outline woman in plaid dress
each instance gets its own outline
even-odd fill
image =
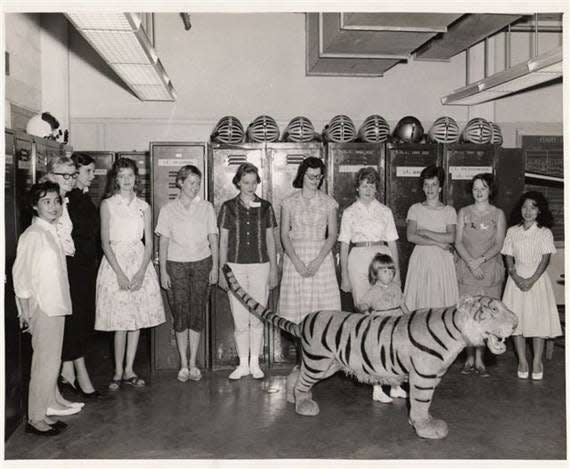
[[[299,190],[283,200],[281,211],[281,237],[285,253],[279,303],[279,314],[287,319],[298,323],[310,312],[322,310],[340,310],[340,294],[331,251],[337,237],[337,216],[338,202],[320,190],[325,172],[325,166],[321,159],[310,157],[304,160],[299,167],[293,186]]]

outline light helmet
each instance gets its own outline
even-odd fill
[[[486,120],[480,117],[469,120],[463,131],[462,135],[463,141],[476,144],[486,144],[490,142],[492,137],[493,130],[491,124]]]
[[[214,129],[210,137],[212,142],[227,144],[236,144],[243,143],[245,135],[243,127],[239,119],[233,116],[225,116],[219,120]]]
[[[493,122],[489,122],[492,128],[492,130],[491,143],[497,145],[502,145],[503,141],[503,139],[502,132],[500,128],[497,124]]]
[[[431,140],[435,142],[444,144],[455,143],[459,140],[460,134],[460,129],[456,121],[452,118],[448,116],[443,116],[435,120],[428,133]]]
[[[282,140],[289,142],[309,142],[316,139],[316,134],[313,125],[309,119],[303,116],[297,116],[291,120],[284,131]]]
[[[247,129],[248,142],[255,142],[259,143],[264,142],[274,142],[278,140],[280,132],[277,123],[272,117],[265,115],[260,115],[251,122]]]
[[[357,134],[356,129],[352,120],[347,115],[335,115],[330,121],[323,131],[324,136],[327,141],[337,143],[343,143],[355,141]]]
[[[373,114],[366,118],[359,129],[358,134],[360,140],[369,143],[381,143],[386,141],[390,134],[390,130],[389,125],[383,117],[379,115]]]

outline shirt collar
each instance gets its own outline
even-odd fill
[[[44,229],[53,233],[57,235],[57,231],[55,225],[44,220],[37,216],[34,216],[32,222],[34,224],[36,224],[40,226]]]

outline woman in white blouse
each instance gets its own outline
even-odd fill
[[[368,270],[370,263],[375,255],[379,252],[389,254],[392,258],[396,267],[396,280],[400,282],[399,267],[399,259],[396,241],[398,237],[392,212],[389,208],[378,201],[376,197],[380,179],[376,170],[371,167],[366,167],[359,170],[355,178],[355,187],[357,195],[357,199],[354,203],[344,210],[341,221],[341,228],[338,240],[341,244],[340,249],[341,275],[341,289],[346,292],[352,291],[354,305],[359,304],[361,299],[369,289]],[[351,242],[353,247],[348,254]]]

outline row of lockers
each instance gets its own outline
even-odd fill
[[[155,225],[160,209],[167,201],[176,197],[178,192],[174,179],[179,167],[192,163],[203,171],[203,196],[212,202],[217,212],[224,201],[235,196],[236,190],[231,181],[239,164],[248,160],[260,168],[262,181],[258,190],[259,195],[272,203],[278,219],[282,200],[293,191],[292,185],[299,163],[309,155],[324,159],[327,166],[327,177],[324,189],[338,201],[342,210],[355,200],[354,177],[359,168],[370,166],[377,168],[383,182],[380,186],[378,198],[392,209],[400,237],[399,248],[404,279],[407,264],[413,245],[407,243],[405,235],[405,219],[409,205],[422,200],[424,196],[418,181],[419,174],[426,165],[435,164],[443,166],[448,176],[443,193],[444,201],[458,209],[472,201],[467,188],[472,175],[481,172],[493,172],[500,183],[496,204],[508,213],[524,187],[524,172],[520,149],[505,149],[491,145],[456,144],[450,145],[428,144],[382,144],[352,143],[323,145],[319,143],[278,143],[227,145],[185,142],[152,142],[148,152],[89,152],[96,160],[96,178],[91,189],[92,196],[98,203],[103,194],[107,172],[115,158],[123,156],[134,159],[140,169],[142,195],[152,206]],[[236,359],[233,335],[233,324],[226,295],[216,287],[213,292],[201,353],[203,366],[218,368],[233,365]],[[46,166],[35,164],[22,164],[26,155],[33,163],[33,156],[41,153],[26,150],[30,137],[12,134],[15,175],[11,176],[20,192],[41,175]],[[155,370],[175,369],[179,366],[174,335],[170,322],[153,330],[153,365]],[[275,363],[294,361],[294,348],[288,337],[267,327],[264,355],[266,362]],[[273,291],[269,304],[276,306],[278,298],[278,291]],[[283,256],[280,241],[277,240],[279,256]],[[7,154],[9,150],[9,141],[7,132]]]

